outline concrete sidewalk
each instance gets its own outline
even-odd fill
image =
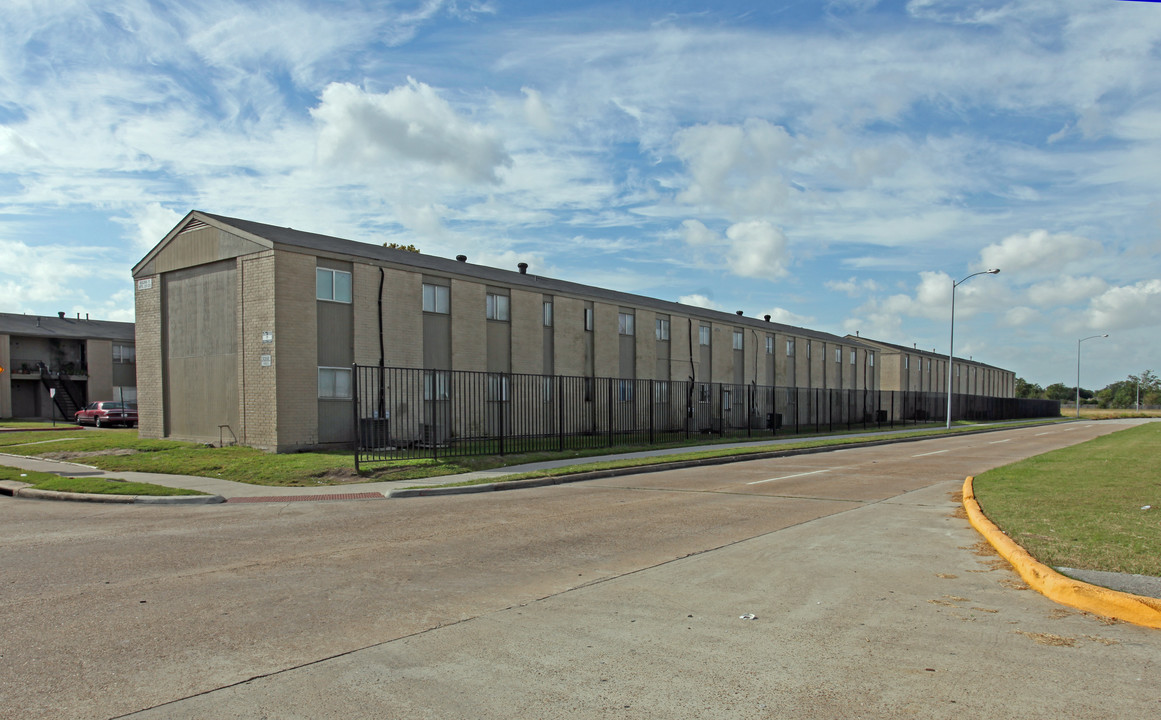
[[[511,465],[491,470],[400,481],[358,482],[341,485],[322,485],[315,487],[289,487],[258,485],[218,478],[129,471],[106,471],[80,463],[0,453],[0,465],[73,477],[113,478],[197,491],[220,496],[228,501],[285,500],[367,499],[375,495],[390,497],[393,493],[410,488],[449,485],[472,480],[499,481],[508,476],[537,471],[552,470],[584,464],[649,457],[660,457],[715,450],[777,447],[806,441],[879,437],[888,440],[893,436],[913,432],[914,428],[894,430],[804,437],[764,438],[752,441],[653,449],[639,452],[621,453]],[[991,428],[1002,428],[1005,423],[997,423]]]

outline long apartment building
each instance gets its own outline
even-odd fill
[[[753,318],[539,276],[522,264],[512,271],[473,264],[465,256],[449,259],[201,212],[193,210],[135,268],[139,425],[142,436],[209,441],[231,441],[275,451],[353,441],[356,418],[352,398],[352,364],[429,370],[427,395],[440,396],[441,372],[473,371],[501,378],[515,374],[860,390],[881,389],[880,348],[858,338],[842,337]],[[395,407],[393,417],[401,421],[409,408]]]

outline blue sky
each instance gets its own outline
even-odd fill
[[[1098,388],[1161,362],[1161,4],[1110,0],[838,0],[723,2],[226,2],[7,0],[0,28],[0,311],[133,320],[131,268],[190,208],[370,242],[411,242],[427,253],[509,268],[524,260],[536,273],[800,325],[947,352],[951,282],[993,265],[1002,273],[974,278],[956,290],[956,351],[1042,384],[1075,382],[1077,339],[1109,333],[1084,345],[1082,386]]]

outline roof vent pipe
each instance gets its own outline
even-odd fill
[[[528,264],[529,263],[522,262],[518,263],[519,274],[527,274]]]
[[[766,322],[770,322],[771,318],[771,315],[767,314],[763,316]]]
[[[462,254],[456,256],[456,260],[460,262],[466,262],[467,260],[467,256]]]
[[[736,310],[736,315],[741,316],[743,315],[743,311],[739,310],[737,312]]]
[[[65,312],[61,311],[58,311],[58,316],[60,319],[64,319],[65,315]]]

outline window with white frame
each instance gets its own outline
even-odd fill
[[[808,359],[811,358],[812,348],[812,342],[808,340],[806,345],[807,357]]]
[[[553,301],[543,301],[543,323],[544,327],[553,327]]]
[[[634,388],[634,380],[622,379],[618,381],[618,399],[622,402],[629,402],[633,400]]]
[[[841,348],[836,348],[835,351],[835,362],[841,364]]]
[[[554,390],[553,389],[553,377],[546,376],[542,378],[542,394],[544,402],[551,402],[553,399]]]
[[[904,358],[904,369],[908,371],[910,365],[909,361],[910,359],[909,355],[905,355]]]
[[[422,297],[423,311],[431,313],[446,314],[450,313],[450,288],[446,286],[424,283],[422,286]]]
[[[488,388],[488,400],[495,402],[506,402],[509,398],[509,379],[507,375],[496,373],[492,373],[487,376]]]
[[[670,386],[668,381],[654,381],[654,401],[657,403],[669,403],[669,398]]]
[[[351,272],[319,267],[316,270],[316,298],[320,300],[347,303],[351,303]]]
[[[793,357],[795,353],[795,338],[791,338],[786,341],[786,355],[789,357]]]
[[[875,357],[873,353],[868,353],[867,355],[868,365],[873,368],[875,364]]]
[[[774,354],[774,340],[773,336],[767,336],[765,339],[765,346],[767,354]]]
[[[592,308],[584,308],[584,331],[593,331],[594,325],[594,312]]]
[[[113,363],[118,364],[131,364],[135,363],[135,346],[131,345],[127,345],[113,344]]]
[[[445,400],[449,399],[449,391],[450,373],[447,371],[426,371],[424,378],[424,399],[428,401],[437,400]]]
[[[849,363],[852,365],[856,365],[857,351],[852,349],[849,356]]]
[[[657,341],[668,341],[670,338],[670,320],[665,318],[657,318],[655,321],[655,336]]]
[[[732,336],[732,348],[735,350],[742,350],[744,347],[744,332],[739,330],[734,330]]]
[[[699,403],[710,403],[710,385],[706,383],[702,383],[698,385],[699,399]]]
[[[618,331],[620,335],[634,335],[634,315],[629,313],[618,313]]]
[[[507,296],[494,293],[486,293],[486,318],[490,320],[505,321],[509,321],[509,297]]]
[[[704,346],[709,346],[711,343],[711,327],[703,325],[699,327],[699,345]]]
[[[350,399],[352,395],[352,372],[351,368],[318,367],[318,398],[323,399]]]
[[[722,411],[730,411],[732,407],[732,391],[728,389],[724,389],[722,392]]]

